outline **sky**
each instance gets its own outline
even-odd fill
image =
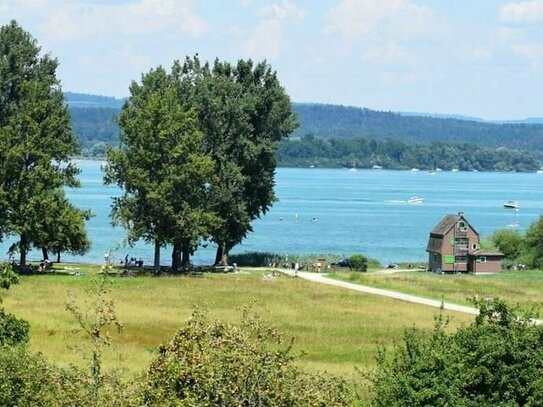
[[[43,51],[57,58],[60,64],[57,74],[64,90],[120,97],[127,96],[130,82],[141,78],[142,73],[160,65],[170,68],[172,61],[196,54],[205,60],[219,59],[234,62],[239,59],[266,60],[275,69],[282,84],[294,102],[328,103],[371,108],[375,110],[459,114],[493,120],[519,119],[543,116],[543,0],[245,0],[0,0],[0,26],[14,19],[37,40]]]

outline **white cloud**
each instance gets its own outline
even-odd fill
[[[253,58],[275,58],[279,56],[281,49],[281,26],[279,20],[266,20],[261,22],[251,34],[249,40],[246,42],[245,47],[246,52]]]
[[[44,24],[44,31],[49,35],[62,40],[76,40],[84,38],[93,38],[97,36],[142,35],[164,31],[171,32],[177,32],[191,36],[198,36],[206,31],[207,25],[203,19],[192,11],[190,1],[168,0],[139,0],[135,2],[122,4],[108,4],[83,2],[53,7],[51,3],[63,3],[59,0],[47,2],[47,6],[50,11],[47,20]],[[22,3],[41,3],[43,0],[20,0],[23,7],[28,5]],[[38,7],[33,6],[33,11]]]
[[[392,41],[383,46],[369,48],[362,52],[362,60],[371,62],[372,63],[386,64],[405,63],[406,61],[411,59],[411,55],[406,49],[395,42]]]
[[[247,54],[254,58],[276,58],[280,56],[282,48],[284,26],[291,21],[302,20],[305,18],[306,12],[290,1],[286,0],[279,4],[271,4],[259,9],[259,14],[267,17],[260,21],[254,29],[248,34],[248,38],[244,45],[244,49]]]
[[[327,13],[325,31],[327,33],[339,33],[342,37],[352,40],[359,40],[380,35],[403,37],[410,36],[425,31],[427,27],[434,19],[434,13],[430,8],[418,5],[411,0],[341,0],[338,5],[330,9]]]
[[[532,66],[537,67],[543,66],[543,44],[518,44],[512,46],[511,50],[518,55],[522,56],[530,62]]]
[[[529,1],[525,1],[518,3],[510,3],[506,4],[501,8],[500,13],[501,20],[510,23],[528,23],[543,22],[543,0],[531,0]]]
[[[281,20],[292,19],[297,20],[301,20],[305,18],[306,12],[293,3],[285,0],[280,4],[273,4],[263,8],[263,11],[272,15],[274,19]]]

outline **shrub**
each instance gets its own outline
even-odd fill
[[[196,310],[185,327],[180,330],[167,345],[161,347],[147,374],[147,385],[144,391],[144,402],[146,406],[161,406],[165,405],[188,406],[342,406],[350,404],[351,392],[346,383],[339,379],[322,375],[308,374],[295,365],[290,346],[282,347],[282,336],[274,329],[267,326],[257,317],[245,312],[241,325],[228,324],[209,320],[204,312]]]
[[[350,257],[349,260],[350,269],[353,270],[357,271],[366,272],[368,267],[368,259],[364,256],[359,254],[355,254]]]
[[[541,343],[543,336],[543,326],[534,324],[527,314],[523,314],[499,300],[479,302],[480,313],[471,325],[465,326],[452,333],[445,333],[443,319],[438,318],[433,332],[429,334],[411,328],[405,332],[403,344],[396,347],[391,355],[381,350],[378,359],[378,371],[374,379],[376,397],[372,403],[376,406],[518,406],[540,406],[543,395],[543,350]]]
[[[97,394],[94,388],[94,381],[90,374],[73,367],[66,369],[62,369],[50,364],[39,354],[33,354],[25,347],[11,347],[2,349],[0,353],[0,406],[14,406],[97,407],[107,407],[111,406],[122,407],[141,405],[135,397],[136,393],[133,388],[120,381],[115,375],[103,377],[103,385]]]
[[[280,259],[282,256],[273,253],[265,252],[248,252],[244,253],[238,254],[233,254],[229,255],[229,261],[231,264],[235,263],[239,266],[252,267],[265,267],[269,265],[274,259]]]
[[[11,346],[19,344],[27,343],[29,339],[29,323],[24,320],[16,318],[13,314],[7,313],[4,309],[0,309],[0,345],[7,345]]]

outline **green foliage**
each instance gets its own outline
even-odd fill
[[[368,267],[368,259],[364,256],[360,254],[356,254],[349,257],[349,266],[351,270],[366,272]]]
[[[460,328],[455,332],[447,333],[445,329],[446,323],[437,317],[434,332],[424,333],[413,328],[405,332],[403,344],[396,346],[392,354],[381,351],[378,358],[379,367],[374,380],[376,395],[373,404],[377,406],[510,406],[516,405],[531,406],[540,405],[543,392],[543,382],[540,377],[543,370],[543,349],[540,345],[543,337],[543,327],[533,323],[528,314],[506,304],[500,300],[478,302],[480,312],[474,323]]]
[[[370,168],[374,165],[379,165],[388,169],[409,169],[415,167],[429,170],[439,168],[448,170],[455,168],[462,170],[510,171],[535,171],[541,165],[532,152],[501,148],[491,148],[469,144],[449,144],[434,142],[430,144],[423,144],[422,140],[415,140],[409,144],[403,142],[398,139],[390,139],[380,140],[375,138],[361,137],[346,139],[335,139],[308,137],[284,141],[279,144],[277,159],[280,165],[306,167],[310,165],[326,167],[351,167],[354,162],[357,167]]]
[[[136,392],[133,385],[129,385],[114,375],[104,377],[103,384],[98,393],[94,393],[93,382],[89,374],[74,367],[63,369],[51,364],[40,354],[33,354],[25,347],[1,348],[0,357],[0,405],[8,407],[24,406],[29,407],[54,406],[59,407],[111,407],[127,407],[141,405],[136,396]]]
[[[6,311],[0,307],[0,347],[5,345],[12,346],[27,343],[29,339],[29,330],[30,326],[27,321],[17,318],[12,314],[5,312]]]
[[[12,286],[10,285],[18,284],[19,279],[17,275],[14,271],[13,266],[7,262],[3,262],[0,266],[0,288],[8,290]]]
[[[266,267],[275,259],[281,258],[280,255],[268,252],[246,252],[239,254],[233,254],[229,256],[229,260],[231,264],[235,263],[239,266],[254,267]]]
[[[188,101],[197,114],[199,127],[204,135],[204,146],[215,162],[216,180],[211,186],[208,205],[222,220],[212,231],[212,239],[218,246],[215,264],[226,264],[229,251],[251,231],[251,222],[267,212],[276,199],[274,192],[275,156],[278,142],[294,130],[296,123],[289,98],[279,81],[276,74],[266,62],[254,63],[250,60],[240,60],[235,64],[215,60],[213,65],[202,63],[197,56],[191,58],[187,57],[182,65],[176,63],[173,68],[182,97]]]
[[[14,20],[7,25],[0,27],[0,208],[3,215],[0,220],[0,237],[10,234],[19,235],[17,246],[20,256],[21,266],[25,266],[27,252],[31,246],[34,238],[40,233],[40,226],[44,216],[41,205],[52,194],[62,190],[66,186],[79,186],[76,177],[79,170],[68,160],[79,151],[75,137],[70,126],[70,118],[56,74],[58,62],[48,55],[40,56],[40,48],[30,34],[22,29]]]
[[[295,365],[290,346],[283,345],[282,335],[275,329],[264,324],[261,319],[245,311],[240,326],[209,320],[204,312],[196,310],[185,327],[180,330],[168,344],[161,347],[149,370],[144,394],[145,406],[177,405],[182,406],[346,406],[351,402],[351,392],[344,381],[322,375],[306,374]]]
[[[175,81],[175,72],[169,73],[160,67],[144,75],[140,83],[133,82],[130,88],[130,96],[124,106],[119,118],[121,129],[121,143],[119,147],[108,151],[105,182],[109,184],[116,184],[125,191],[122,196],[114,199],[112,214],[113,221],[127,228],[129,241],[133,242],[141,238],[155,243],[155,272],[159,267],[159,247],[169,243],[176,249],[183,247],[183,263],[188,264],[190,255],[202,238],[207,238],[218,221],[214,213],[206,208],[210,186],[214,184],[215,163],[208,154],[203,153],[203,134],[199,131],[195,111],[185,101]],[[174,259],[172,269],[180,267]]]
[[[513,260],[518,258],[521,254],[523,249],[524,239],[522,235],[518,232],[514,230],[506,229],[501,229],[496,231],[491,237],[491,240],[498,250],[504,254],[506,259]]]
[[[530,225],[526,231],[525,236],[525,243],[526,253],[524,257],[528,259],[528,263],[530,267],[539,268],[543,268],[543,216],[541,216]]]

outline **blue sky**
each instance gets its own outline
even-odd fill
[[[239,58],[266,59],[275,69],[293,101],[342,104],[382,110],[461,114],[491,119],[515,119],[543,116],[543,0],[303,0],[45,0],[0,0],[0,25],[15,19],[38,40],[43,49],[60,60],[58,75],[65,90],[121,97],[127,95],[130,82],[157,65],[170,66],[173,60],[197,53],[204,59],[218,59],[234,61]]]

